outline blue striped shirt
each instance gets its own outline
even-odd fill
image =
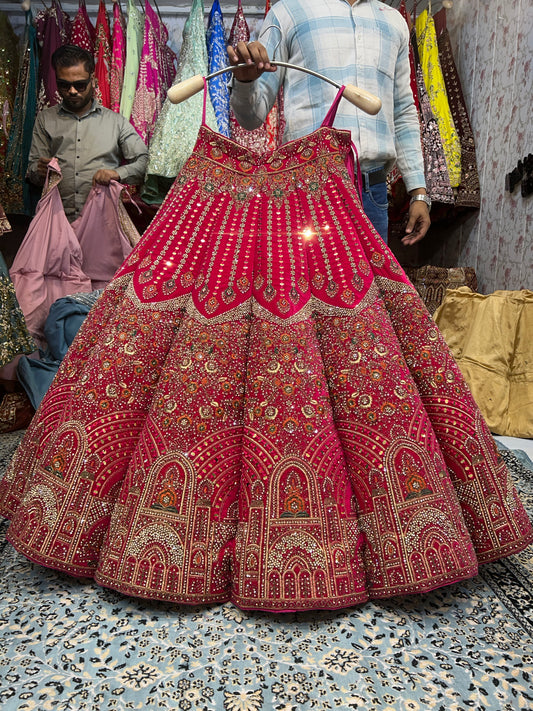
[[[362,171],[385,166],[388,172],[397,161],[408,191],[425,186],[419,122],[410,84],[409,35],[407,24],[399,12],[377,0],[357,0],[352,6],[345,0],[279,0],[266,16],[258,39],[267,49],[269,57],[303,66],[320,73],[342,85],[351,83],[378,96],[382,102],[382,108],[375,117],[366,114],[345,100],[340,102],[334,126],[350,130],[359,154]],[[264,121],[277,95],[279,85],[283,84],[286,125],[283,141],[289,141],[311,132],[320,126],[337,92],[334,86],[305,73],[279,67],[275,73],[265,73],[254,83],[234,82],[231,104],[237,118],[246,129],[256,128]]]

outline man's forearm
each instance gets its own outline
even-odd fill
[[[148,162],[148,152],[136,158],[130,162],[116,168],[116,171],[120,177],[120,182],[137,185],[143,183]]]

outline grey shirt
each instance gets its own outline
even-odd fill
[[[57,157],[63,177],[59,189],[67,217],[71,221],[79,217],[92,185],[92,178],[99,169],[116,169],[122,183],[139,184],[143,182],[148,160],[148,149],[132,125],[121,115],[103,107],[94,100],[89,112],[80,117],[64,108],[61,104],[42,110],[36,117],[29,157],[27,176],[35,185],[42,185],[43,181],[37,173],[37,165],[40,157]]]

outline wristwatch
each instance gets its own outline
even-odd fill
[[[425,202],[428,207],[428,210],[432,210],[431,209],[432,202],[430,198],[427,194],[416,194],[412,196],[410,200],[410,204],[411,204],[416,201],[421,201]]]

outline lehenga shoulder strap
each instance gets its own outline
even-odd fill
[[[323,127],[332,127],[336,116],[337,110],[345,88],[345,85],[342,85],[338,90],[334,100],[323,121],[321,125]]]
[[[360,197],[362,197],[362,176],[358,156],[358,151],[352,139],[351,143],[352,147],[352,151],[347,153],[345,162],[346,168],[353,182],[355,183],[356,172],[355,165],[357,168],[357,181],[356,185]],[[336,96],[321,125],[321,127],[333,127],[334,122],[339,104],[344,92],[345,86],[341,86],[338,91]]]

